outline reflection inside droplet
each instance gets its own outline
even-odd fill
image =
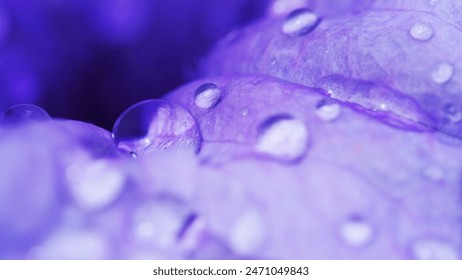
[[[278,159],[291,161],[300,159],[304,156],[308,148],[308,141],[309,135],[308,130],[303,122],[288,115],[278,115],[269,118],[260,125],[258,129],[258,134],[256,144],[257,151],[274,157]]]
[[[191,146],[198,150],[200,146],[200,134],[198,125],[195,120],[188,111],[176,104],[160,100],[147,100],[134,105],[125,111],[117,120],[114,126],[113,131],[114,139],[119,149],[132,157],[137,157],[141,155],[152,151],[165,149],[177,146]]]
[[[452,77],[454,73],[454,69],[452,65],[448,63],[444,62],[443,63],[439,63],[434,69],[431,74],[431,76],[434,82],[438,84],[443,84],[448,82]]]
[[[354,216],[356,217],[351,217],[344,221],[340,227],[340,235],[342,239],[348,246],[355,247],[362,247],[368,244],[371,240],[373,236],[373,228],[368,222],[361,218]]]
[[[321,22],[321,18],[311,10],[302,8],[303,9],[298,9],[290,13],[286,18],[282,26],[282,30],[285,34],[293,36],[298,36],[306,34],[310,32],[315,29],[317,25]]]
[[[319,102],[318,103],[316,107],[316,113],[319,118],[324,121],[329,122],[336,120],[339,117],[340,113],[340,105],[331,101],[332,100],[324,99]]]
[[[47,121],[51,120],[51,118],[46,111],[39,107],[35,105],[31,104],[19,104],[11,107],[4,111],[0,119],[1,124],[6,125],[16,125],[32,121]]]
[[[222,90],[216,85],[212,83],[206,83],[199,87],[195,92],[195,102],[196,106],[197,106],[204,109],[210,109],[217,105],[221,100],[222,96]]]

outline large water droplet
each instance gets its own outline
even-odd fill
[[[46,111],[39,107],[35,105],[31,104],[19,104],[11,107],[4,111],[2,117],[1,115],[0,122],[4,125],[15,125],[32,121],[46,121],[51,120],[51,118]]]
[[[426,41],[430,39],[433,35],[433,30],[428,24],[422,23],[415,23],[411,28],[409,32],[412,37],[413,38],[420,41]]]
[[[372,240],[373,236],[373,228],[370,223],[359,217],[354,216],[349,218],[345,221],[343,223],[340,227],[340,235],[343,241],[349,246],[357,248],[362,247],[368,244]]]
[[[454,68],[450,63],[442,62],[444,63],[439,63],[434,69],[431,74],[431,76],[434,82],[438,84],[443,84],[448,82],[452,77],[454,73]]]
[[[321,18],[312,11],[308,9],[303,8],[295,10],[288,15],[285,20],[282,26],[282,30],[285,34],[293,36],[298,36],[306,34],[310,32],[315,29],[317,25],[321,22]]]
[[[288,115],[278,115],[269,118],[262,123],[259,128],[256,144],[256,149],[260,152],[274,157],[278,159],[291,161],[301,159],[306,154],[308,147],[308,142],[309,134],[308,130],[303,122]]]
[[[87,210],[94,210],[102,208],[108,205],[116,199],[122,191],[125,183],[125,177],[121,169],[114,163],[108,160],[98,160],[87,162],[81,165],[75,164],[69,166],[66,170],[66,175],[69,185],[71,194],[78,205]]]
[[[197,106],[204,109],[208,109],[212,108],[218,104],[221,100],[222,96],[222,90],[216,85],[212,83],[208,83],[201,85],[195,92],[195,102],[196,106]]]
[[[427,238],[419,240],[414,243],[412,249],[412,255],[415,259],[426,260],[456,260],[461,257],[459,253],[454,245],[447,241],[437,239]]]
[[[249,210],[239,217],[233,226],[230,233],[229,240],[230,245],[233,249],[235,253],[242,255],[250,255],[256,252],[262,246],[266,236],[266,232],[265,225],[263,218],[260,212],[254,209]]]
[[[119,149],[134,157],[157,150],[165,149],[177,146],[190,146],[194,147],[198,150],[201,142],[199,128],[195,120],[187,110],[173,103],[161,100],[148,100],[136,104],[125,111],[117,120],[114,126],[113,131],[114,139]]]
[[[319,118],[324,121],[329,122],[336,120],[340,115],[340,105],[332,101],[327,99],[324,99],[319,102],[318,102],[317,106],[316,113]]]

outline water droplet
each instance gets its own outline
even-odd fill
[[[221,101],[222,97],[222,90],[216,85],[212,83],[208,83],[201,85],[195,92],[195,102],[196,106],[197,106],[204,109],[208,109],[212,108],[218,104]]]
[[[309,133],[303,122],[288,115],[277,115],[267,119],[260,125],[257,138],[256,147],[257,151],[274,157],[283,160],[293,161],[301,158],[307,153]]]
[[[247,117],[249,113],[249,110],[246,108],[245,108],[241,110],[240,113],[242,117]]]
[[[151,245],[160,248],[166,248],[175,245],[179,240],[179,235],[184,229],[184,225],[191,213],[189,209],[183,203],[171,198],[164,197],[146,202],[137,207],[133,217],[133,236],[140,244]]]
[[[70,191],[74,199],[79,206],[87,210],[95,210],[100,209],[108,205],[118,197],[122,191],[125,184],[125,177],[121,169],[114,163],[108,160],[98,160],[79,165],[75,164],[70,166],[66,169],[66,176],[68,180]]]
[[[444,176],[444,171],[440,166],[436,165],[429,165],[422,170],[422,175],[429,180],[437,182],[442,180]]]
[[[341,225],[340,229],[340,233],[341,237],[346,244],[350,246],[355,248],[362,247],[368,244],[372,240],[373,234],[373,228],[368,222],[361,218],[356,216],[354,216],[349,218]]]
[[[242,255],[250,255],[256,252],[262,246],[266,236],[265,224],[262,216],[259,211],[253,209],[249,210],[239,217],[233,226],[230,233],[229,240],[230,245],[233,249],[235,253]]]
[[[436,239],[429,238],[425,238],[417,241],[413,244],[412,249],[412,254],[415,259],[424,260],[456,260],[460,258],[460,256],[455,246],[447,241]]]
[[[198,124],[188,111],[176,104],[161,100],[148,100],[136,104],[125,111],[117,120],[114,126],[113,131],[114,139],[119,149],[125,152],[132,157],[136,157],[156,150],[160,150],[178,146],[190,146],[199,149],[201,140]]]
[[[428,24],[422,23],[416,23],[411,27],[410,32],[410,34],[412,37],[413,38],[420,41],[426,41],[430,39],[433,35],[433,30]]]
[[[457,123],[461,121],[462,121],[462,113],[454,104],[448,103],[443,106],[443,111],[445,118],[453,123]]]
[[[308,9],[303,8],[295,10],[288,15],[285,20],[282,26],[282,30],[285,34],[293,36],[297,36],[304,35],[310,32],[315,29],[317,25],[321,22],[321,18],[312,11]]]
[[[452,77],[454,73],[454,68],[451,64],[444,62],[443,63],[439,63],[434,69],[431,74],[431,76],[434,82],[438,84],[443,84],[448,82]]]
[[[51,120],[51,118],[46,111],[39,107],[35,105],[31,104],[19,104],[11,107],[5,110],[1,118],[1,123],[4,125],[15,125],[32,121],[47,121]]]
[[[329,122],[336,120],[339,117],[340,113],[340,105],[331,101],[332,100],[324,99],[319,102],[318,101],[316,112],[317,116],[324,121]]]

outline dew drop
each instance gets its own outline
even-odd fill
[[[362,247],[368,244],[372,240],[373,234],[373,229],[371,225],[366,221],[359,217],[356,216],[348,218],[346,221],[344,221],[340,228],[340,235],[343,241],[349,246],[357,248]]]
[[[299,36],[304,35],[314,30],[321,21],[321,18],[312,11],[306,8],[302,8],[292,11],[286,18],[282,26],[282,30],[285,34],[293,36]]]
[[[19,104],[11,107],[4,111],[1,117],[1,123],[4,125],[17,125],[22,123],[26,123],[32,121],[48,121],[52,119],[47,112],[41,108],[35,105],[31,104]]]
[[[325,99],[318,102],[316,112],[317,116],[322,120],[328,122],[334,121],[339,118],[340,112],[340,108],[339,104],[333,102]]]
[[[131,157],[136,157],[157,150],[167,149],[172,147],[185,146],[194,147],[197,151],[200,146],[200,134],[198,125],[195,120],[187,110],[173,103],[161,100],[148,100],[136,104],[125,111],[117,120],[113,129],[114,140],[118,148]]]
[[[429,238],[425,238],[415,242],[412,247],[412,254],[415,259],[424,260],[456,260],[460,258],[460,256],[457,250],[454,245],[447,241],[436,239]]]
[[[462,121],[462,113],[454,104],[448,103],[443,106],[443,112],[446,119],[453,123],[457,123],[461,121]]]
[[[410,32],[411,37],[417,40],[422,41],[426,41],[430,39],[433,35],[433,30],[428,24],[422,23],[415,23],[411,28],[409,32]]]
[[[300,159],[307,153],[309,133],[303,122],[288,115],[276,115],[265,120],[260,126],[258,130],[258,134],[256,144],[257,151],[274,157],[281,160],[292,161]]]
[[[452,77],[454,73],[454,68],[451,64],[444,62],[443,63],[439,63],[434,69],[431,74],[431,76],[434,82],[438,84],[443,84],[448,82]]]
[[[222,90],[216,85],[212,83],[208,83],[201,85],[195,92],[195,102],[196,106],[197,106],[204,109],[209,109],[214,107],[221,101],[222,95]]]
[[[265,225],[262,215],[256,210],[249,210],[238,218],[231,230],[229,240],[231,248],[233,248],[234,252],[241,255],[250,255],[254,253],[261,248],[265,239],[266,234]]]
[[[190,214],[190,210],[185,205],[178,201],[173,199],[164,197],[152,200],[139,205],[134,212],[132,220],[132,233],[134,238],[139,244],[150,245],[160,248],[165,248],[173,246],[177,243],[179,236],[184,227],[184,224]]]

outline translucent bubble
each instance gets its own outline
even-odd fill
[[[269,118],[262,123],[259,128],[256,145],[257,151],[274,157],[281,160],[290,161],[301,159],[307,151],[309,134],[308,130],[303,122],[288,115],[278,115]]]
[[[148,100],[136,104],[125,111],[117,120],[113,128],[113,137],[118,148],[132,157],[136,157],[143,154],[176,146],[191,146],[198,150],[201,142],[199,128],[195,120],[187,110],[173,103],[161,100]]]
[[[19,104],[11,107],[4,111],[0,119],[0,122],[4,125],[15,125],[32,121],[46,121],[51,120],[51,118],[46,111],[39,107],[35,105],[31,104]]]
[[[362,247],[368,244],[371,240],[373,236],[373,228],[368,222],[361,218],[354,216],[356,217],[351,217],[346,220],[342,224],[340,228],[340,235],[342,239],[348,246],[353,247]]]
[[[433,30],[428,24],[422,23],[415,23],[411,28],[409,32],[410,32],[411,37],[417,40],[422,41],[426,41],[430,39],[433,35]]]
[[[196,106],[197,106],[204,109],[208,109],[212,108],[217,105],[220,101],[222,97],[222,90],[216,85],[212,83],[206,83],[199,87],[195,92],[195,102]]]
[[[462,121],[462,113],[458,108],[457,106],[451,103],[450,103],[443,105],[443,111],[444,117],[448,120],[453,123],[457,123],[461,121]]]
[[[303,9],[298,9],[290,13],[285,20],[282,26],[282,30],[285,34],[293,36],[297,36],[304,35],[310,32],[315,29],[317,25],[321,22],[321,18],[312,11],[308,9],[302,8]]]
[[[340,115],[340,105],[329,100],[321,100],[317,105],[316,113],[319,118],[324,121],[329,122],[336,120]]]
[[[454,73],[454,68],[450,63],[442,62],[444,63],[439,63],[433,70],[431,74],[431,76],[434,82],[438,84],[443,84],[448,82],[452,77]]]

